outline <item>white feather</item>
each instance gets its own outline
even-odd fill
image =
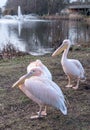
[[[61,90],[53,81],[42,78],[44,79],[42,79],[38,77],[33,77],[29,79],[26,79],[25,82],[25,90],[26,88],[28,92],[40,101],[39,103],[40,103],[52,106],[61,110],[62,113],[66,115],[67,113],[67,108],[66,108],[64,96]],[[58,90],[60,91],[57,91]],[[32,100],[32,97],[31,98]]]

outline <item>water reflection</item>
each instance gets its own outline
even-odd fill
[[[54,31],[53,29],[53,36],[55,40],[56,38],[56,42],[58,38],[61,43],[64,39],[68,38],[74,43],[81,43],[82,42],[86,44],[90,42],[90,25],[86,25],[86,24],[80,21],[75,21],[61,20],[62,21],[57,21],[53,24],[55,24],[53,27]],[[55,35],[56,33],[56,37]]]
[[[36,20],[35,20],[28,22],[29,21],[25,22],[26,21],[22,22],[21,21],[19,22],[15,22],[17,23],[13,22],[15,23],[9,21],[9,23],[7,22],[8,23],[2,22],[0,24],[0,36],[1,34],[0,45],[1,49],[2,49],[4,45],[8,43],[8,41],[14,45],[14,46],[20,50],[25,52],[29,52],[30,54],[37,55],[42,55],[48,53],[50,53],[52,50],[52,48],[48,41],[47,28],[48,30],[47,25],[47,21],[39,20],[41,21],[37,20],[39,21]]]
[[[90,42],[90,26],[80,22],[74,21],[67,21],[63,20],[59,21],[50,21],[42,20],[36,19],[38,20],[23,21],[7,20],[2,20],[1,18],[0,23],[0,37],[1,35],[0,42],[0,48],[2,49],[4,45],[5,45],[9,42],[11,43],[17,48],[22,51],[30,53],[32,55],[43,55],[47,53],[51,53],[53,50],[53,46],[52,48],[53,43],[55,43],[54,46],[57,42],[58,43],[60,44],[64,39],[68,38],[72,39],[70,40],[75,43],[82,42],[86,44],[86,43]]]

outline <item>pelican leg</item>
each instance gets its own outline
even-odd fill
[[[65,86],[68,88],[72,87],[71,83],[71,79],[70,76],[66,76],[68,77],[68,85]]]
[[[38,115],[31,116],[30,119],[35,119],[42,118],[44,116],[41,114],[42,110],[42,106],[40,104],[40,112],[39,110]]]
[[[46,106],[45,105],[44,111],[41,111],[41,115],[44,116],[48,115],[47,114],[46,110]],[[38,112],[37,112],[38,114],[40,113]]]
[[[78,89],[80,79],[77,80],[77,84],[74,88],[73,86],[73,89],[76,89],[74,90]]]
[[[43,116],[46,116],[47,114],[46,109],[46,105],[44,111],[41,112],[42,117]]]

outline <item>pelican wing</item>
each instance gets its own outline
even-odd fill
[[[85,78],[84,77],[85,72],[83,67],[81,63],[80,62],[80,61],[73,59],[72,60],[72,61],[77,67],[80,71],[81,77]]]
[[[57,108],[61,110],[63,114],[67,114],[67,109],[65,104],[65,100],[62,92],[59,88],[53,81],[45,79],[37,78],[34,77],[34,78],[27,79],[25,82],[25,85],[27,89],[33,96],[39,100],[44,104],[46,104]],[[59,92],[56,91],[59,90]]]
[[[83,72],[84,72],[84,69],[81,63],[80,62],[80,61],[73,59],[72,58],[72,62],[75,64],[76,64],[77,67]]]

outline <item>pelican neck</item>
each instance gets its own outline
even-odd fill
[[[70,45],[68,45],[68,46],[64,51],[62,56],[62,60],[65,59],[67,59],[68,52],[70,47]]]

